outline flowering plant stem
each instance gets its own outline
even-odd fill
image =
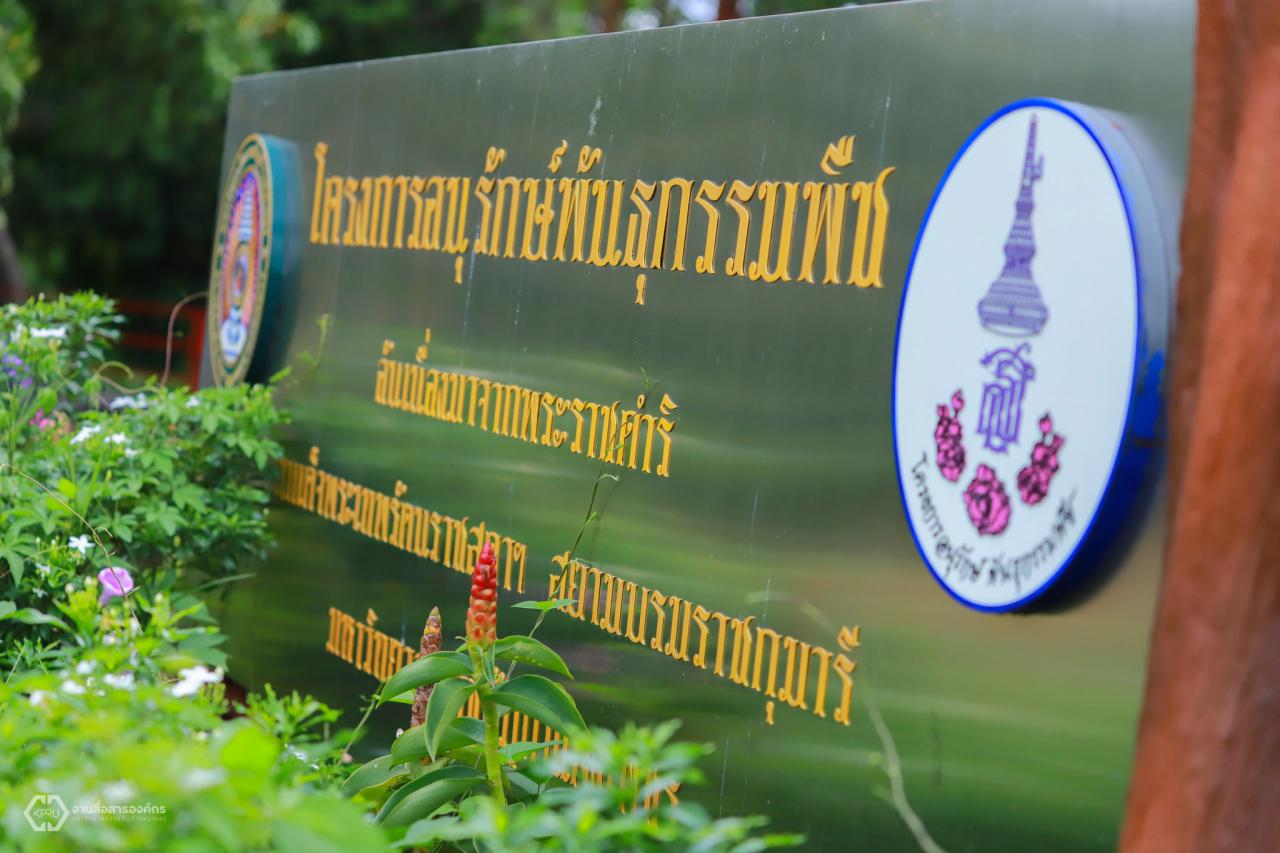
[[[485,737],[483,750],[485,762],[485,773],[490,786],[493,799],[501,806],[506,805],[501,768],[503,762],[499,742],[499,716],[496,702],[491,698],[491,688],[483,662],[484,651],[474,643],[468,642],[468,650],[473,666],[473,677],[479,686],[477,692],[481,705]]]

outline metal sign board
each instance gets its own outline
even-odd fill
[[[428,610],[440,606],[447,635],[461,634],[470,567],[484,542],[496,548],[502,604],[557,595],[575,600],[539,629],[578,675],[570,687],[589,722],[683,720],[683,736],[716,744],[706,789],[679,793],[724,814],[766,812],[777,829],[807,833],[811,849],[1108,849],[1122,817],[1160,562],[1162,494],[1155,415],[1191,95],[1192,4],[1126,0],[1076,7],[977,0],[923,1],[426,56],[247,77],[233,86],[224,152],[227,187],[214,272],[221,365],[207,380],[261,379],[292,364],[280,401],[292,412],[272,523],[280,544],[255,578],[233,589],[224,608],[237,679],[305,690],[349,709],[412,654]],[[245,138],[269,152],[274,218],[241,230]],[[374,741],[405,725],[406,707],[376,713]],[[280,296],[238,314],[251,280]],[[529,611],[499,608],[502,630],[527,631]],[[917,467],[935,512],[922,511]]]

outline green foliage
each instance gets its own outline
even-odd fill
[[[710,748],[670,741],[678,725],[669,723],[654,729],[627,725],[619,735],[599,728],[574,736],[569,747],[533,764],[529,775],[536,780],[552,780],[559,774],[579,773],[577,785],[542,783],[537,796],[505,810],[486,797],[471,797],[460,803],[457,812],[415,822],[398,842],[399,846],[494,851],[570,850],[581,851],[751,851],[802,844],[802,836],[756,833],[767,821],[761,817],[712,819],[699,805],[677,801],[667,790],[682,790],[704,780],[696,764]]]
[[[0,0],[0,197],[8,193],[12,183],[12,168],[11,155],[5,141],[17,118],[26,82],[36,71],[38,64],[33,45],[34,31],[30,18],[18,0]]]
[[[285,50],[279,59],[282,67],[317,65],[426,53],[472,46],[485,14],[485,4],[471,0],[436,0],[426,3],[415,0],[291,0],[289,7],[292,13],[303,16],[313,22],[319,35],[319,45],[312,51]]]
[[[0,309],[0,669],[0,737],[6,745],[0,769],[0,849],[233,849],[383,850],[386,840],[335,790],[346,769],[329,730],[339,713],[308,696],[266,692],[246,699],[241,720],[223,724],[223,637],[192,585],[222,583],[266,546],[264,474],[280,450],[268,436],[280,419],[265,388],[245,388],[190,393],[149,388],[102,406],[100,369],[117,334],[112,302],[88,294]],[[56,795],[73,813],[57,833],[34,832],[23,812],[37,794]]]
[[[28,409],[15,406],[18,402],[33,403],[41,394],[44,413],[51,416],[54,411],[73,412],[74,401],[95,397],[102,387],[95,379],[96,370],[106,361],[110,349],[119,338],[120,317],[116,315],[113,301],[89,292],[83,292],[53,300],[35,298],[22,305],[7,305],[0,309],[0,341],[4,341],[0,359],[4,359],[6,371],[0,377],[0,393],[5,395],[11,405],[0,414],[0,418],[27,414]],[[0,429],[5,430],[6,441],[1,446],[8,448],[11,428],[29,425],[32,409],[27,418],[0,420]],[[20,369],[13,363],[15,359],[25,363]]]
[[[238,706],[238,710],[288,746],[320,742],[329,739],[329,724],[336,721],[341,713],[309,696],[302,696],[296,690],[285,696],[278,696],[270,685],[266,685],[262,693],[249,696],[245,705]]]
[[[138,573],[138,581],[162,590],[171,587],[180,571],[188,582],[220,583],[235,576],[262,556],[270,540],[266,520],[268,475],[282,448],[269,436],[281,419],[268,388],[251,386],[205,390],[196,394],[151,386],[99,408],[100,370],[117,325],[111,302],[86,293],[47,301],[38,299],[0,311],[0,340],[8,340],[0,363],[0,461],[11,464],[0,473],[0,526],[6,533],[0,551],[9,571],[0,589],[21,607],[33,606],[66,577],[113,564]],[[40,578],[27,571],[28,566],[43,566]]]
[[[491,45],[582,35],[592,31],[592,20],[588,9],[593,5],[583,0],[486,0],[483,27],[477,36],[478,44]]]
[[[281,709],[275,696],[250,701],[260,712],[227,724],[219,718],[224,708],[205,684],[219,677],[184,652],[183,643],[193,629],[180,627],[203,611],[178,611],[161,593],[150,599],[140,593],[100,610],[95,581],[87,579],[54,603],[67,629],[53,654],[31,668],[21,667],[0,685],[0,735],[6,746],[0,774],[0,844],[7,849],[171,849],[234,850],[252,848],[327,850],[385,850],[385,842],[352,805],[332,791],[314,758],[282,738],[277,730],[282,720],[296,731],[309,729],[317,719],[332,720],[335,713],[307,698],[289,697]],[[34,833],[22,813],[35,794],[56,794],[68,808],[120,810],[117,816],[73,814],[58,833]],[[311,743],[312,749],[335,753],[329,743]]]
[[[653,730],[629,726],[620,734],[588,729],[570,694],[554,681],[537,674],[511,675],[516,664],[530,665],[571,678],[561,656],[530,636],[507,636],[486,647],[470,642],[456,651],[440,651],[411,662],[386,681],[378,702],[399,701],[419,687],[432,686],[423,725],[401,732],[388,753],[354,770],[341,789],[367,810],[398,847],[495,851],[573,850],[578,851],[649,850],[750,851],[800,844],[800,837],[757,833],[766,821],[761,817],[712,820],[698,805],[677,802],[676,791],[703,781],[695,764],[710,748],[672,742],[675,722]],[[514,710],[569,738],[568,745],[546,758],[538,757],[562,741],[499,744],[498,721]],[[472,695],[479,697],[483,720],[458,716]],[[534,631],[547,611],[566,602],[558,599],[534,607],[525,602],[514,606],[541,611]],[[496,667],[496,661],[512,665],[504,675]]]
[[[111,293],[155,296],[158,287],[182,293],[199,288],[208,271],[210,216],[216,202],[224,121],[231,80],[238,75],[271,70],[281,50],[306,51],[319,37],[307,18],[285,11],[283,0],[125,0],[91,4],[76,0],[45,0],[27,5],[35,23],[35,45],[42,67],[28,85],[21,119],[10,141],[14,154],[14,193],[8,206],[13,232],[29,277],[33,284],[71,289],[89,281],[106,282]]]

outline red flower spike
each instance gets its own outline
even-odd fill
[[[468,640],[483,648],[491,647],[496,639],[497,582],[495,559],[491,544],[485,543],[473,571],[470,604],[467,614],[466,628]]]

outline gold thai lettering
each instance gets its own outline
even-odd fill
[[[471,522],[468,516],[458,519],[419,507],[401,499],[404,485],[399,482],[394,496],[347,481],[318,467],[318,454],[313,451],[312,458],[306,464],[284,458],[278,462],[280,476],[274,488],[275,495],[284,502],[321,516],[366,537],[464,574],[469,574],[484,543],[492,544],[502,575],[504,589],[524,592],[527,557],[527,545],[488,527],[485,521]]]
[[[448,423],[462,425],[522,442],[558,449],[613,465],[669,478],[677,402],[668,394],[663,392],[656,414],[647,411],[648,395],[639,395],[633,408],[616,401],[608,404],[560,396],[553,392],[534,389],[466,373],[441,370],[390,358],[395,345],[384,341],[381,357],[375,362],[373,400],[375,404]],[[421,351],[414,362],[427,358]]]
[[[601,149],[581,146],[575,176],[561,173],[567,142],[556,147],[546,167],[551,176],[500,174],[508,156],[505,148],[489,147],[479,176],[439,175],[334,176],[328,168],[329,144],[320,141],[315,147],[310,243],[380,249],[406,249],[462,255],[470,248],[480,255],[534,262],[548,260],[602,267],[668,270],[733,276],[766,283],[846,284],[866,289],[883,287],[883,260],[890,210],[886,184],[896,167],[884,165],[873,180],[699,180],[682,177],[607,179],[589,174],[604,162]],[[826,146],[818,165],[823,175],[836,178],[853,163],[853,135]],[[690,226],[696,211],[707,227],[691,266],[688,257]],[[723,256],[719,236],[723,217],[732,210],[733,235]],[[480,221],[468,223],[468,202],[474,196]],[[793,276],[793,262],[799,261],[799,273]],[[474,246],[465,236],[474,231]]]
[[[769,700],[767,713],[772,721],[774,698],[791,707],[844,726],[851,725],[853,677],[857,662],[848,655],[860,646],[860,627],[840,627],[836,653],[758,623],[756,616],[736,617],[619,577],[578,560],[567,551],[550,558],[555,570],[549,577],[549,599],[570,599],[559,611],[570,618],[589,623],[605,632],[763,695]],[[832,671],[840,689],[828,702],[828,689]],[[690,631],[696,626],[697,640],[691,656]]]

